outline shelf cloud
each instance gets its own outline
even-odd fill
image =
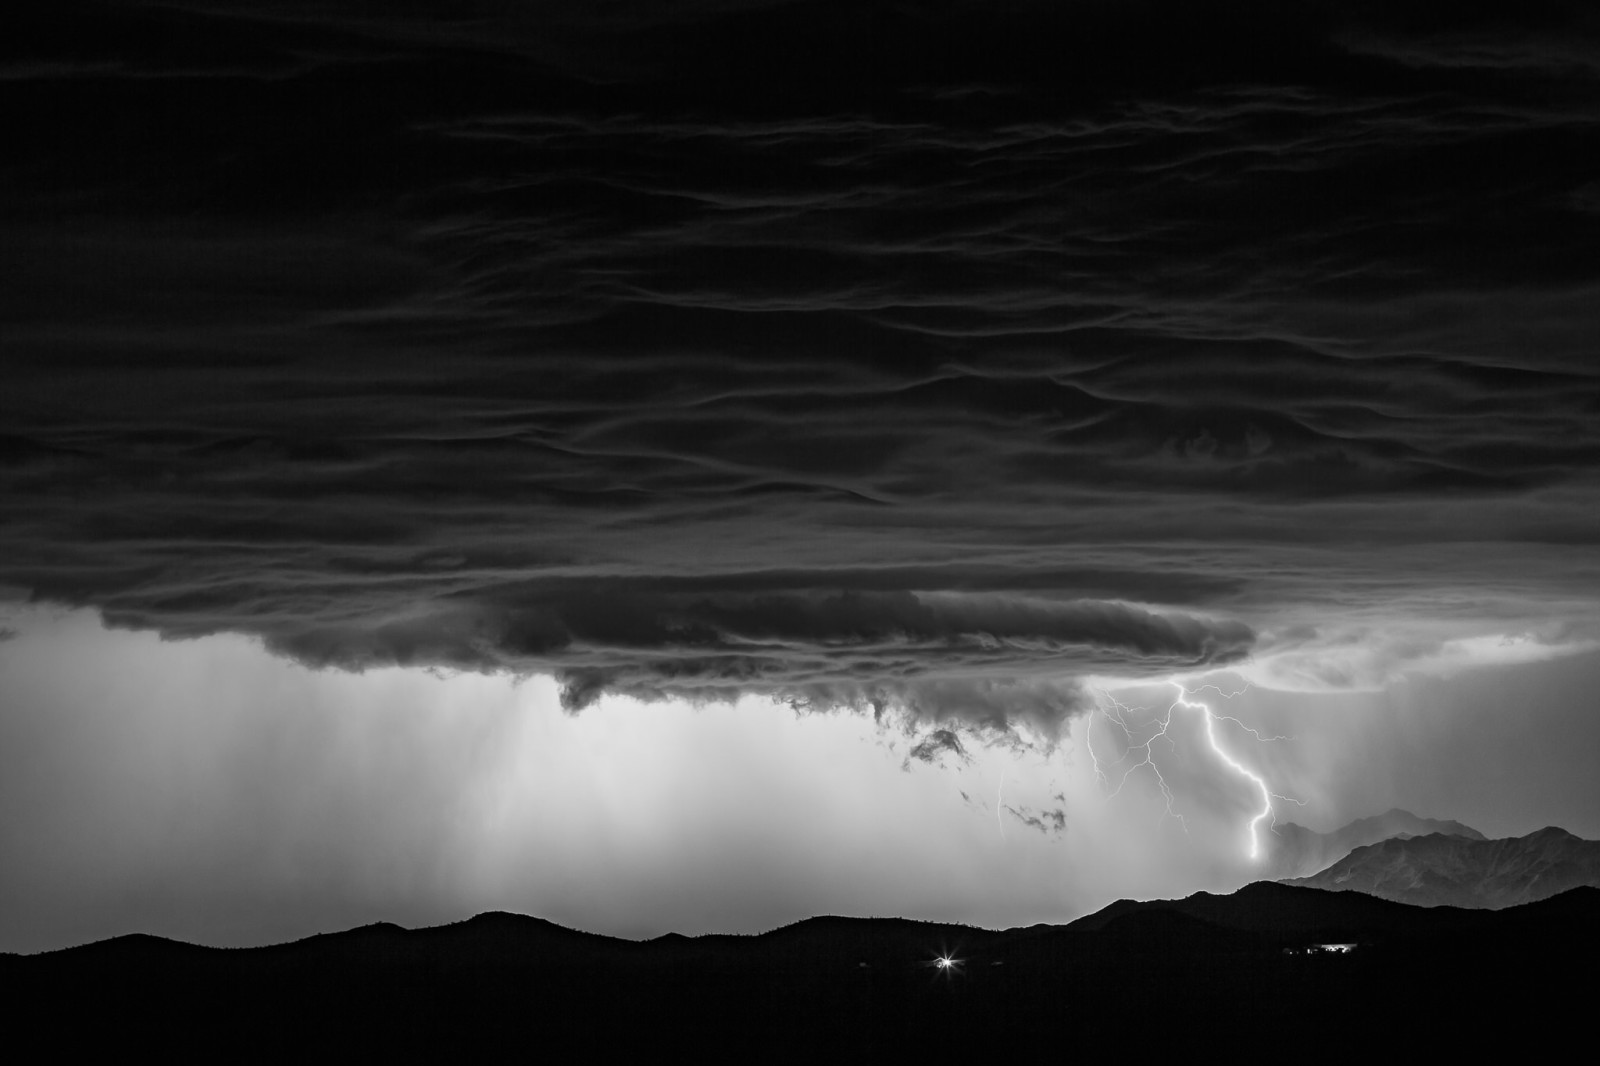
[[[759,691],[814,705],[896,705],[931,723],[1051,728],[1082,707],[1084,677],[1153,678],[1233,664],[1284,687],[1348,689],[1517,647],[1526,658],[1591,645],[1599,631],[1599,303],[1595,22],[1581,5],[1532,4],[1513,26],[1479,6],[1222,5],[1153,21],[1140,4],[909,6],[730,2],[686,5],[463,4],[446,28],[324,4],[54,5],[25,16],[0,65],[0,99],[13,120],[0,229],[5,385],[0,391],[0,581],[29,598],[98,608],[109,623],[181,638],[235,631],[312,667],[410,666],[555,674],[573,711],[606,693],[712,699]]]

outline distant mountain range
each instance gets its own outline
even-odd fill
[[[1061,1056],[1182,1055],[1200,1046],[1296,1049],[1297,1058],[1349,1053],[1346,1043],[1307,1044],[1332,1018],[1388,1057],[1430,1054],[1470,1040],[1473,1053],[1543,1054],[1587,1034],[1589,986],[1569,979],[1571,965],[1600,955],[1600,846],[1553,828],[1515,839],[1489,840],[1469,827],[1394,810],[1325,834],[1279,825],[1273,863],[1312,864],[1353,840],[1353,849],[1314,876],[1177,900],[1119,901],[1074,922],[997,931],[900,919],[817,917],[760,935],[663,936],[643,943],[585,933],[531,917],[496,912],[446,926],[413,930],[383,923],[264,948],[213,949],[137,934],[36,956],[0,955],[0,978],[16,1033],[47,1040],[53,1052],[102,1055],[134,1045],[181,1057],[393,1056],[461,1059],[533,1054],[552,1059],[682,1057],[771,1062],[885,1062]],[[1539,1029],[1473,1027],[1442,1036],[1438,1018],[1543,1018]]]
[[[1117,903],[1066,926],[1043,925],[1000,931],[895,919],[814,918],[757,936],[664,936],[645,943],[587,934],[533,918],[494,912],[448,926],[414,930],[381,924],[270,947],[214,950],[139,934],[35,956],[0,955],[11,1034],[57,1054],[102,1054],[137,1046],[165,1056],[220,1058],[344,1057],[660,1059],[780,1062],[917,1062],[1078,1055],[1179,1055],[1203,1046],[1295,1049],[1297,1059],[1349,1051],[1348,1039],[1318,1045],[1319,1034],[1343,1033],[1392,1055],[1430,1053],[1469,1037],[1475,1051],[1541,1054],[1587,1034],[1589,985],[1571,979],[1570,963],[1600,954],[1600,889],[1582,888],[1540,902],[1498,911],[1411,907],[1355,892],[1331,892],[1260,882],[1225,897],[1203,893],[1182,900]],[[1470,1037],[1450,1036],[1439,1018],[1540,1018],[1539,1026],[1468,1026]],[[1355,945],[1348,955],[1319,951],[1327,943]]]
[[[1393,838],[1359,847],[1316,875],[1287,880],[1287,884],[1332,890],[1358,891],[1389,900],[1424,907],[1502,908],[1544,899],[1580,886],[1600,886],[1600,841],[1584,840],[1559,828],[1549,827],[1522,837],[1493,840],[1441,833]]]
[[[1398,837],[1443,834],[1480,841],[1486,839],[1482,833],[1458,822],[1424,818],[1397,808],[1382,814],[1354,821],[1330,833],[1319,833],[1291,822],[1278,823],[1266,838],[1268,848],[1263,880],[1283,880],[1306,877],[1320,872],[1358,848]]]

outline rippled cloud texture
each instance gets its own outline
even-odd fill
[[[1600,632],[1600,382],[1593,365],[1600,334],[1600,73],[1595,16],[1582,4],[1458,5],[692,3],[349,5],[242,0],[223,4],[53,4],[22,17],[0,61],[0,104],[13,131],[3,167],[0,580],[20,596],[100,609],[109,623],[180,637],[241,632],[304,664],[355,669],[399,665],[553,674],[573,711],[607,693],[713,699],[756,693],[1008,731],[1023,723],[1049,733],[1086,704],[1079,677],[1152,678],[1234,664],[1259,681],[1299,690],[1378,688],[1406,671],[1587,648]]]

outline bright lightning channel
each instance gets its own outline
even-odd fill
[[[1187,823],[1174,807],[1174,796],[1153,756],[1152,745],[1158,739],[1166,739],[1169,746],[1173,743],[1169,734],[1173,711],[1180,707],[1201,712],[1207,741],[1216,757],[1235,773],[1249,781],[1260,795],[1262,807],[1248,822],[1249,858],[1260,859],[1260,825],[1266,819],[1276,820],[1273,799],[1284,799],[1298,804],[1302,801],[1273,793],[1263,777],[1233,757],[1223,746],[1216,732],[1215,723],[1219,718],[1234,723],[1260,741],[1283,740],[1281,736],[1268,737],[1230,716],[1217,714],[1207,703],[1191,698],[1191,693],[1181,684],[1174,682],[1178,695],[1161,718],[1151,720],[1159,727],[1139,743],[1133,743],[1136,729],[1128,724],[1127,715],[1147,709],[1129,707],[1101,689],[1096,693],[1102,699],[1099,709],[1101,716],[1119,727],[1129,743],[1127,750],[1112,768],[1120,767],[1134,751],[1143,751],[1142,758],[1123,770],[1108,798],[1117,796],[1130,773],[1147,765],[1155,775],[1169,815],[1177,819],[1187,832]],[[1085,743],[1096,777],[1104,787],[1111,788],[1110,780],[1093,747],[1091,731],[1085,728]],[[1195,691],[1216,687],[1207,685]]]
[[[1004,826],[1002,814],[1004,809],[1003,798],[1003,787],[1007,770],[1002,770],[999,784],[997,788],[997,797],[996,812],[997,822],[1002,840],[1005,840]]]
[[[1179,695],[1173,705],[1201,711],[1204,719],[1206,736],[1211,748],[1221,760],[1238,774],[1250,780],[1256,787],[1262,798],[1263,808],[1249,821],[1249,855],[1252,860],[1258,859],[1260,851],[1258,828],[1261,822],[1269,817],[1275,819],[1271,793],[1264,779],[1231,756],[1222,746],[1215,733],[1216,716],[1207,703],[1190,700],[1187,692],[1182,685],[1174,683]]]

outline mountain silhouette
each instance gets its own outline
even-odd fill
[[[1440,834],[1394,838],[1359,848],[1320,873],[1285,883],[1332,890],[1351,890],[1407,904],[1429,907],[1501,908],[1541,900],[1580,886],[1600,886],[1600,841],[1585,840],[1554,826],[1521,837],[1490,840]]]
[[[1482,833],[1458,822],[1424,818],[1396,807],[1382,814],[1357,820],[1329,833],[1319,833],[1292,822],[1278,823],[1266,837],[1267,851],[1264,879],[1277,880],[1306,877],[1325,869],[1357,848],[1398,837],[1444,834],[1479,840],[1486,839]]]
[[[1452,1037],[1440,1017],[1542,1017],[1537,1033],[1517,1032],[1523,1054],[1575,1032],[1587,986],[1561,975],[1600,949],[1600,889],[1585,887],[1531,904],[1494,911],[1412,907],[1366,895],[1260,882],[1229,895],[1197,894],[1181,900],[1121,901],[1070,924],[995,930],[888,918],[816,917],[760,935],[664,936],[641,942],[589,934],[530,917],[495,912],[445,926],[410,930],[383,923],[262,948],[216,949],[136,935],[34,956],[0,955],[0,974],[15,1024],[57,1052],[104,1054],[134,1046],[169,1055],[245,1058],[296,1056],[523,1057],[704,1057],[758,1061],[885,1062],[963,1056],[1180,1053],[1197,1046],[1297,1049],[1297,1057],[1317,1057],[1343,1045],[1310,1041],[1318,1033],[1342,1032],[1389,1052],[1439,1050]],[[1473,1050],[1494,1049],[1499,1030],[1473,1036]],[[1317,944],[1355,944],[1349,955],[1320,952]]]

